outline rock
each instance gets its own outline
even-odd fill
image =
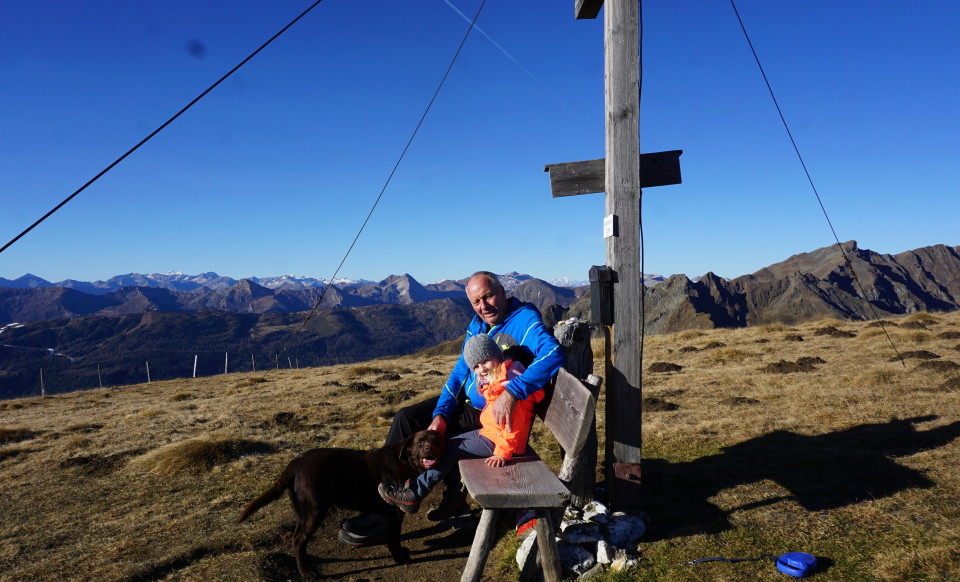
[[[572,521],[579,521],[583,519],[583,512],[579,509],[572,505],[569,505],[565,510],[562,520],[563,522]]]
[[[579,575],[584,573],[591,569],[596,563],[594,556],[588,551],[580,545],[568,543],[561,540],[558,544],[558,548],[561,564],[564,570],[573,572]]]
[[[605,505],[597,501],[593,501],[584,506],[583,511],[583,518],[597,523],[604,524],[608,523],[610,520],[610,511]]]
[[[614,515],[611,523],[606,525],[606,538],[609,543],[615,546],[625,547],[638,541],[646,532],[646,524],[640,517],[623,514]]]
[[[604,540],[600,540],[597,545],[597,550],[596,559],[599,564],[610,564],[614,561],[615,555],[615,550]]]
[[[620,572],[628,570],[634,568],[637,564],[636,560],[625,557],[618,557],[610,566],[610,570],[613,571]]]
[[[516,557],[518,567],[522,570],[533,547],[536,542],[536,531],[532,528],[526,535],[517,550]]]
[[[564,541],[575,544],[593,542],[597,542],[604,539],[599,523],[584,521],[578,521],[576,522],[564,522],[561,526],[561,536]]]

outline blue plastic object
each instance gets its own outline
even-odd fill
[[[816,570],[817,564],[816,557],[810,554],[802,552],[791,552],[781,555],[776,561],[777,569],[781,572],[791,576],[800,578],[808,576]]]

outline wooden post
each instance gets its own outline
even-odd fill
[[[614,275],[614,314],[612,360],[606,380],[607,400],[607,448],[613,455],[607,459],[607,480],[613,508],[623,511],[640,510],[640,490],[642,375],[640,356],[640,251],[639,228],[640,177],[639,91],[639,28],[638,3],[632,0],[605,0],[604,13],[606,146],[605,182],[606,220],[612,222],[613,236],[607,236],[606,260]]]
[[[635,511],[640,509],[641,412],[642,398],[642,363],[640,359],[641,321],[640,307],[641,293],[639,224],[641,188],[680,183],[679,150],[641,155],[639,125],[639,6],[634,0],[575,0],[575,17],[595,18],[602,5],[604,13],[606,159],[547,165],[554,197],[605,191],[604,237],[606,241],[606,259],[612,286],[613,313],[612,325],[605,325],[606,439],[606,475],[611,506],[618,511]]]
[[[198,359],[198,355],[195,355],[194,363],[193,368],[193,378],[196,378],[197,364]]]
[[[252,354],[251,353],[252,370],[255,374],[256,371],[255,362],[255,356]]]
[[[41,394],[42,397],[45,397],[45,386],[44,381],[43,370],[41,367],[40,372]]]
[[[228,352],[225,352],[224,375],[228,373]]]

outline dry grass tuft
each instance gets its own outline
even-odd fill
[[[343,376],[347,378],[355,378],[363,376],[378,375],[383,375],[390,372],[380,368],[368,365],[359,365],[351,367],[344,371]]]
[[[194,394],[183,392],[179,392],[170,397],[169,402],[180,402],[197,398]]]
[[[739,348],[723,348],[713,352],[708,356],[708,360],[718,364],[737,363],[742,363],[747,360],[760,358],[761,356],[755,352]]]
[[[130,464],[132,468],[148,471],[166,476],[174,476],[186,473],[201,473],[252,454],[263,454],[272,452],[273,447],[262,442],[239,438],[228,434],[223,435],[206,435],[181,442],[167,445],[133,460]]]
[[[5,445],[13,443],[18,443],[27,440],[35,439],[39,433],[23,428],[0,428],[0,445]]]
[[[856,337],[856,334],[852,332],[840,329],[832,325],[828,325],[814,330],[814,335],[819,336],[829,336],[837,338],[851,338]]]
[[[682,340],[692,340],[700,338],[706,335],[706,332],[699,330],[686,330],[672,334],[675,339]]]
[[[654,373],[671,373],[683,371],[683,366],[669,362],[654,362],[649,366],[648,371]]]
[[[904,317],[901,323],[901,326],[907,323],[918,323],[925,326],[932,326],[941,323],[941,318],[933,315],[927,312],[916,312],[918,313],[911,314]]]
[[[938,372],[952,372],[960,369],[960,365],[952,361],[946,360],[928,360],[922,362],[916,366],[916,370],[928,370]]]

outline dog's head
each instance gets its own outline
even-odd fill
[[[404,440],[400,455],[401,460],[406,460],[416,467],[420,472],[436,467],[445,449],[446,441],[444,435],[434,430],[423,430],[415,433]]]

